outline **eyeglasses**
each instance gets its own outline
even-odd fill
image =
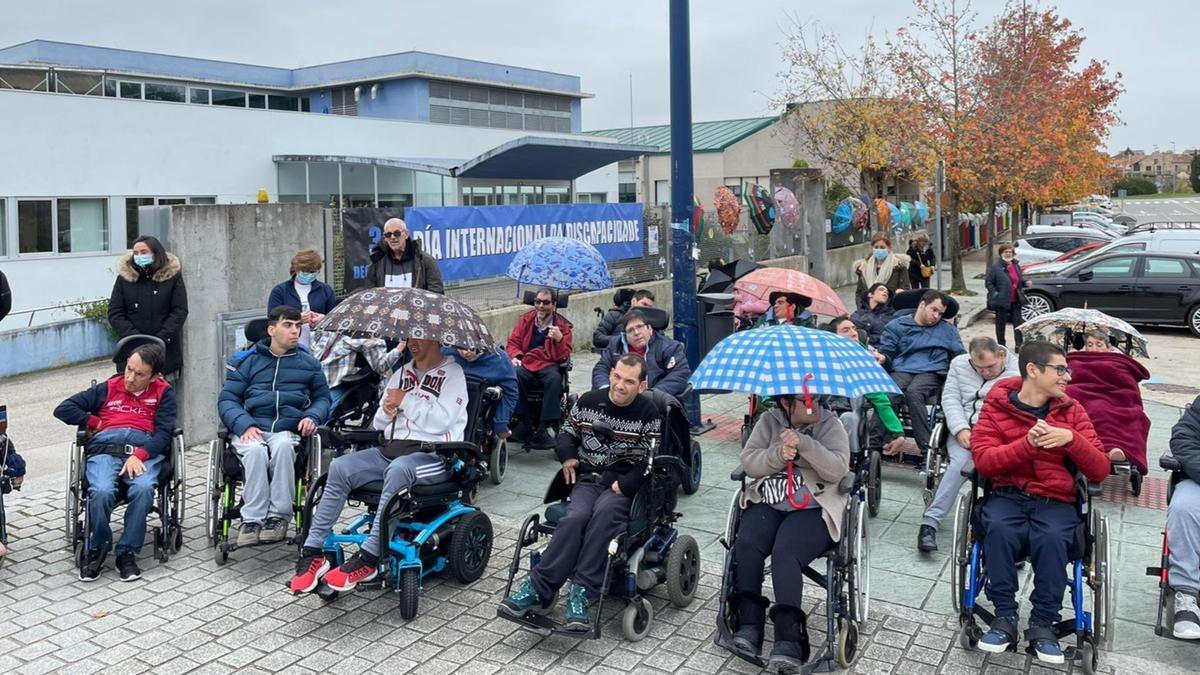
[[[386,232],[383,235],[384,238],[391,239],[398,239],[402,237],[405,231],[400,231]]]
[[[1043,370],[1047,368],[1053,368],[1059,377],[1072,375],[1072,370],[1068,366],[1060,365],[1053,365],[1038,363],[1036,365]]]
[[[534,304],[537,305],[551,305],[554,301],[550,300],[535,299]]]
[[[648,327],[644,324],[637,324],[639,325],[630,326],[626,328],[625,333],[628,335],[633,335],[638,333]]]

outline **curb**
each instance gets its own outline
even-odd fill
[[[958,326],[959,330],[963,330],[970,327],[970,326],[976,319],[978,315],[986,311],[988,311],[985,306],[976,306],[976,307],[964,313],[961,318]]]

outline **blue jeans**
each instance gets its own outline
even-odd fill
[[[145,472],[138,477],[118,476],[126,460],[122,457],[97,453],[87,458],[86,473],[89,487],[87,508],[92,530],[88,534],[88,548],[93,551],[104,551],[110,546],[112,539],[110,517],[117,500],[119,477],[127,486],[123,533],[115,549],[116,554],[139,553],[144,543],[148,516],[151,510],[162,456],[153,457],[145,462]],[[103,430],[93,438],[91,442],[108,443],[124,443],[136,446],[143,446],[151,438],[147,433],[130,429]]]

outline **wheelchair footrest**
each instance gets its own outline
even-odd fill
[[[598,631],[593,628],[585,631],[571,630],[566,629],[564,625],[545,615],[527,614],[521,617],[515,617],[497,609],[497,616],[511,621],[533,632],[544,636],[557,635],[563,635],[580,639],[594,639],[599,638]]]

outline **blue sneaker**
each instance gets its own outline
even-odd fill
[[[529,614],[543,615],[549,612],[553,604],[553,598],[548,602],[542,599],[534,587],[531,579],[527,577],[513,594],[503,599],[500,604],[500,610],[511,617],[521,618]]]
[[[569,589],[566,601],[565,626],[566,630],[583,632],[591,629],[589,610],[589,602],[586,589],[582,585],[575,583]]]
[[[992,653],[1002,653],[1008,650],[1015,640],[1017,623],[1016,618],[995,618],[988,632],[984,634],[978,642],[978,646],[981,651]]]
[[[1059,643],[1055,640],[1044,638],[1031,640],[1031,646],[1038,660],[1044,663],[1053,664],[1064,664],[1064,655]]]

